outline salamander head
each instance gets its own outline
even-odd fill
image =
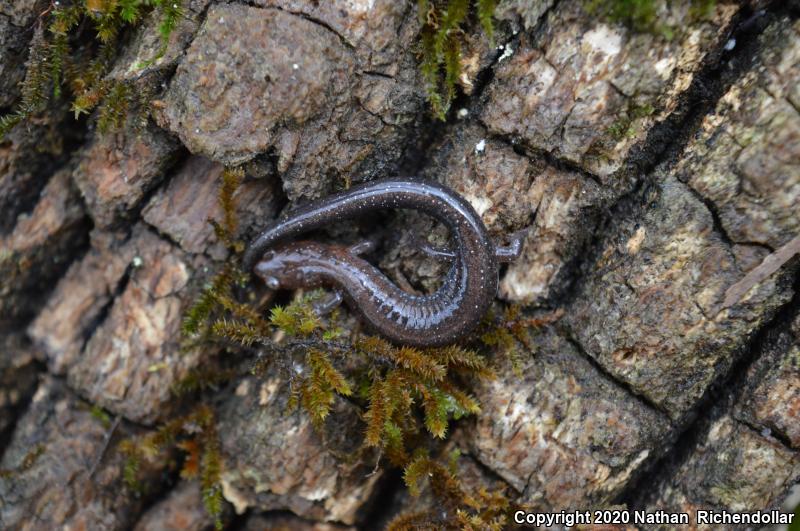
[[[295,289],[314,286],[320,283],[321,279],[320,275],[313,269],[314,259],[323,258],[320,254],[320,246],[311,242],[295,242],[265,252],[261,259],[254,268],[254,273],[263,280],[268,288],[273,290],[284,289]]]

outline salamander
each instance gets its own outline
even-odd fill
[[[394,343],[424,347],[446,345],[463,336],[476,326],[496,295],[499,263],[509,262],[520,256],[521,236],[506,246],[495,247],[481,219],[469,203],[452,190],[436,182],[394,179],[369,182],[301,207],[261,233],[249,246],[243,258],[244,271],[254,271],[270,289],[292,289],[334,285],[341,290],[331,304],[345,300],[370,326]],[[359,256],[370,246],[364,245],[349,247],[323,244],[311,241],[286,242],[304,233],[338,221],[370,212],[389,208],[418,210],[437,219],[447,226],[455,245],[452,253],[441,252],[451,264],[440,288],[432,294],[416,295],[400,289],[377,268]]]

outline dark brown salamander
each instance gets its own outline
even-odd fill
[[[450,343],[472,330],[478,323],[496,294],[498,279],[498,263],[518,258],[521,248],[520,236],[507,247],[496,247],[488,237],[484,224],[469,203],[451,190],[437,183],[406,180],[383,180],[357,186],[296,210],[257,237],[246,251],[243,262],[246,271],[253,270],[272,289],[336,285],[343,290],[345,300],[374,328],[393,342],[417,346],[437,346]],[[350,248],[307,241],[282,243],[305,232],[368,212],[388,208],[411,209],[420,211],[442,221],[448,228],[456,244],[453,254],[442,253],[452,264],[441,287],[431,295],[414,295],[400,289],[377,268],[357,255],[366,249],[361,245]]]

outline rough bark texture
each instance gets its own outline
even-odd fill
[[[3,457],[3,469],[11,471],[11,476],[3,479],[1,512],[4,527],[22,529],[83,528],[89,529],[104,528],[113,529],[126,527],[135,521],[143,506],[141,497],[126,489],[120,488],[124,457],[119,453],[106,449],[108,427],[91,413],[88,404],[66,388],[63,383],[49,376],[44,376],[25,413],[20,419]]]
[[[507,489],[514,501],[538,511],[625,505],[632,509],[688,510],[698,507],[736,511],[777,508],[800,477],[800,312],[797,257],[726,307],[726,292],[771,253],[800,234],[800,26],[796,4],[718,1],[707,16],[693,15],[686,2],[655,2],[664,31],[638,32],[589,12],[584,2],[507,0],[498,7],[494,48],[474,25],[465,31],[460,96],[446,123],[431,121],[416,54],[420,28],[416,2],[389,0],[264,0],[229,2],[191,1],[162,58],[140,71],[133,67],[161,46],[153,17],[122,48],[111,76],[160,86],[145,127],[133,116],[121,131],[104,135],[55,111],[14,130],[0,147],[0,529],[212,529],[198,486],[162,462],[144,471],[146,494],[124,488],[120,439],[166,421],[192,401],[171,391],[189,374],[212,364],[208,350],[181,348],[182,313],[228,256],[207,220],[221,215],[216,196],[224,164],[244,164],[246,179],[236,195],[240,238],[248,239],[286,208],[364,180],[409,172],[448,184],[469,200],[497,240],[526,229],[522,258],[503,269],[498,296],[531,312],[564,310],[560,321],[535,333],[516,366],[501,360],[497,379],[474,388],[482,413],[453,425],[449,448],[460,447],[459,473],[467,486]],[[356,405],[340,398],[321,432],[301,412],[287,413],[288,383],[279,377],[246,375],[212,391],[223,460],[224,525],[240,529],[374,530],[398,513],[435,504],[429,492],[410,498],[392,471],[373,470],[378,456],[359,451],[364,426]],[[418,239],[443,244],[447,231],[430,219],[407,212],[386,215],[387,239],[377,263],[402,286],[422,291],[436,286],[446,266],[418,252]],[[17,97],[33,21],[46,7],[40,1],[0,2],[0,108],[9,108]],[[115,428],[91,412],[94,405],[108,412]],[[333,234],[353,236],[352,223]]]
[[[370,464],[357,459],[361,429],[357,413],[352,405],[341,400],[335,404],[327,426],[321,433],[316,431],[307,416],[298,413],[287,414],[288,389],[285,381],[277,378],[262,380],[248,377],[240,382],[233,395],[222,408],[221,432],[229,434],[223,439],[223,452],[230,457],[230,466],[223,476],[223,486],[226,497],[240,514],[250,507],[263,511],[287,509],[302,517],[323,521],[335,521],[351,524],[355,522],[357,514],[375,494],[375,488],[381,473],[371,474]]]

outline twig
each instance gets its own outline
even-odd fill
[[[770,276],[777,271],[795,255],[800,253],[800,234],[786,244],[774,252],[765,257],[763,261],[749,272],[740,280],[727,289],[724,300],[717,313],[739,302],[750,289]]]
[[[105,434],[102,447],[98,455],[89,472],[89,479],[91,479],[99,466],[106,453],[113,435],[120,424],[121,419],[121,415],[118,414],[115,418],[111,426]]]

